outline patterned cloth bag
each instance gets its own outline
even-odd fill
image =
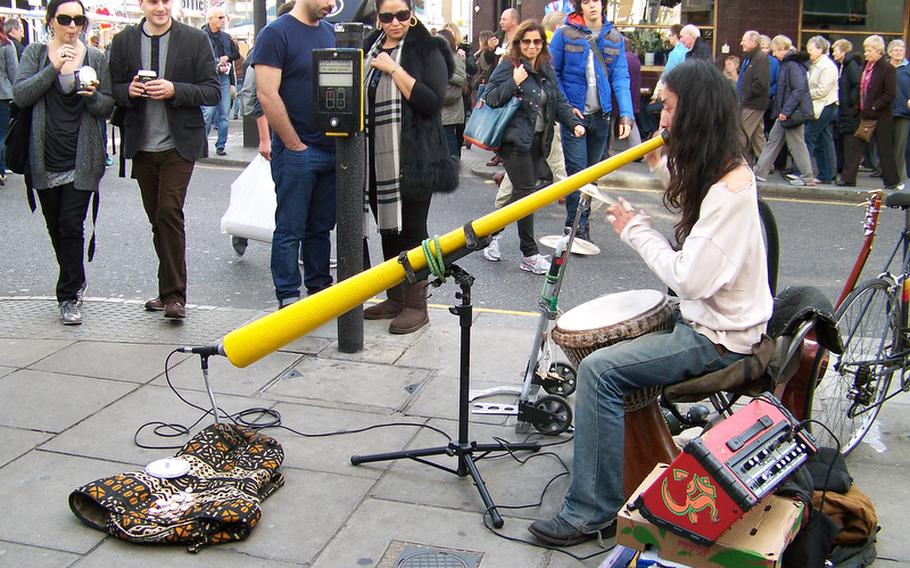
[[[229,424],[213,424],[194,436],[175,456],[190,463],[189,473],[169,480],[153,476],[143,471],[128,472],[96,480],[77,489],[69,495],[69,505],[74,514],[87,525],[130,542],[143,543],[184,544],[192,553],[207,545],[241,540],[247,537],[261,517],[261,502],[284,484],[284,478],[278,471],[284,456],[281,446],[275,439],[255,431]]]

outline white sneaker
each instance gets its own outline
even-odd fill
[[[523,257],[522,263],[520,264],[519,268],[525,271],[531,272],[535,274],[546,274],[549,270],[551,265],[547,257],[536,253],[535,255]]]
[[[483,257],[487,260],[493,262],[497,262],[501,260],[500,241],[500,235],[495,235],[489,245],[483,250]]]

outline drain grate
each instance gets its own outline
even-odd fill
[[[484,553],[431,546],[394,540],[390,544],[376,568],[478,568]]]

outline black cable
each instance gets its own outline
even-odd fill
[[[818,511],[823,513],[823,509],[827,491],[830,476],[833,470],[836,456],[833,456],[827,468],[823,484],[824,489],[822,491],[819,505],[817,509]],[[836,446],[836,450],[838,454],[840,453],[841,443],[835,434],[823,423],[812,418],[801,421],[797,427],[799,429],[803,428],[808,424],[813,423],[818,425],[825,429],[835,442]]]
[[[503,447],[503,451],[517,462],[523,465],[533,458],[548,456],[554,457],[564,470],[552,477],[545,485],[537,501],[533,503],[522,505],[494,505],[485,509],[482,516],[483,525],[489,531],[498,537],[508,541],[526,544],[535,547],[558,552],[577,560],[582,561],[596,557],[606,553],[613,549],[616,544],[586,556],[579,556],[562,548],[516,537],[511,537],[500,532],[488,523],[488,517],[493,509],[501,509],[516,510],[540,507],[547,491],[556,480],[569,474],[569,470],[561,456],[553,452],[533,453],[523,459],[516,455],[512,449],[508,447],[509,442],[501,438],[493,437],[495,441]],[[564,441],[549,445],[557,445],[567,442],[570,438]],[[531,439],[532,434],[525,440]]]
[[[311,438],[360,433],[376,429],[390,427],[414,427],[431,430],[443,436],[451,443],[452,439],[445,431],[430,425],[408,422],[391,422],[375,424],[361,428],[313,433],[308,433],[283,425],[280,412],[271,408],[251,407],[231,414],[218,407],[218,414],[236,425],[255,430],[274,428],[284,429],[298,436]],[[186,399],[174,386],[169,375],[171,357],[180,351],[176,349],[168,354],[165,361],[165,379],[172,392],[185,404],[202,412],[201,416],[189,426],[177,423],[170,423],[159,421],[152,421],[141,424],[134,434],[134,442],[138,447],[146,449],[181,449],[184,445],[151,445],[140,443],[139,438],[144,429],[154,425],[153,434],[163,438],[174,438],[189,435],[192,429],[208,416],[213,414],[213,410],[198,405]],[[267,421],[261,421],[259,417],[268,417]]]

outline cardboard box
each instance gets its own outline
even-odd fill
[[[701,546],[685,538],[651,524],[638,511],[628,509],[642,491],[651,485],[669,465],[658,464],[618,513],[616,543],[641,551],[652,549],[657,551],[662,559],[678,562],[697,568],[780,567],[783,552],[801,527],[803,515],[803,503],[770,495],[734,524],[710,547]]]

